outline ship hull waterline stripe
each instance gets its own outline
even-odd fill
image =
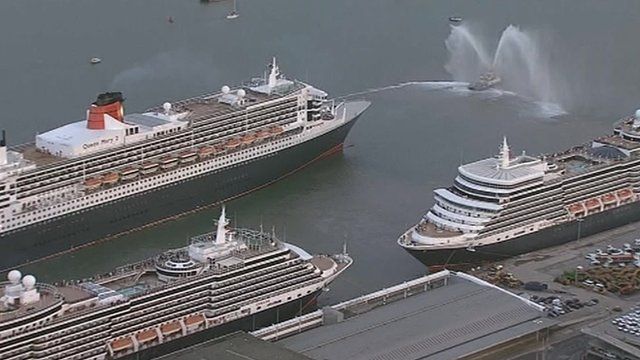
[[[487,245],[474,247],[473,251],[464,248],[433,250],[417,250],[406,248],[404,249],[425,265],[435,269],[444,267],[469,266],[481,263],[499,260],[563,244],[577,240],[578,234],[578,226],[580,226],[580,238],[582,238],[634,222],[640,221],[640,202],[636,202],[584,217],[580,224],[576,220],[557,225],[507,240]]]
[[[222,171],[175,183],[151,192],[143,193],[82,212],[0,238],[0,246],[4,249],[0,258],[0,271],[6,271],[13,267],[37,261],[99,242],[108,240],[195,212],[218,205],[222,202],[237,198],[270,185],[302,169],[316,161],[340,151],[345,138],[357,119],[356,117],[350,121],[323,135],[292,147],[280,151],[271,156],[249,162]]]

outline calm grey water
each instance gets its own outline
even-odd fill
[[[35,133],[83,118],[87,105],[103,90],[119,90],[125,92],[127,111],[140,111],[152,105],[205,92],[261,74],[270,56],[277,56],[286,75],[308,81],[338,96],[410,81],[451,80],[444,68],[448,56],[444,43],[450,31],[448,16],[460,15],[475,34],[489,43],[496,43],[503,29],[512,23],[541,40],[566,115],[548,120],[530,100],[497,93],[476,94],[439,89],[428,83],[364,94],[374,104],[351,131],[344,153],[324,160],[273,186],[228,204],[228,211],[240,226],[275,226],[281,237],[312,252],[336,252],[346,240],[356,263],[323,297],[322,303],[331,303],[409,279],[424,273],[424,268],[395,244],[396,238],[431,206],[433,187],[450,185],[459,163],[493,155],[503,134],[508,136],[514,150],[534,153],[555,151],[608,131],[613,121],[640,106],[640,74],[637,63],[640,57],[639,26],[640,3],[634,0],[609,2],[593,0],[488,1],[354,0],[239,0],[240,18],[233,22],[224,19],[231,2],[202,4],[195,0],[60,0],[56,1],[8,0],[0,2],[0,127],[8,130],[10,144],[32,141]],[[211,209],[153,228],[23,268],[44,280],[82,277],[186,243],[187,237],[209,230],[219,210]],[[87,61],[95,55],[104,61],[95,67]],[[169,15],[176,20],[172,25],[166,19]]]

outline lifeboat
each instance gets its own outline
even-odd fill
[[[120,171],[120,173],[122,180],[128,180],[135,179],[139,174],[139,169],[135,167],[127,167]]]
[[[132,349],[134,344],[132,340],[129,336],[125,338],[115,340],[110,343],[111,348],[116,352],[125,350],[130,349]]]
[[[617,191],[617,194],[620,199],[624,201],[629,199],[633,196],[633,192],[631,190],[627,189],[624,189]]]
[[[159,166],[158,163],[152,162],[145,162],[141,165],[140,170],[140,172],[144,175],[151,174],[157,171]]]
[[[121,176],[117,173],[115,172],[111,172],[104,175],[103,174],[102,180],[103,184],[108,185],[112,185],[117,183],[120,177]]]
[[[136,334],[136,339],[137,339],[139,343],[146,343],[154,340],[158,337],[157,332],[153,329],[148,329]]]
[[[254,142],[257,138],[255,134],[249,133],[242,137],[241,142],[244,145],[249,145]]]
[[[617,202],[617,198],[613,194],[609,193],[602,196],[601,199],[602,200],[604,204],[614,204]]]
[[[172,322],[162,325],[160,328],[163,335],[167,336],[177,332],[181,331],[181,327],[179,323],[177,322]]]
[[[571,214],[576,215],[584,212],[584,208],[582,204],[581,203],[577,203],[569,206],[568,208],[571,213]]]
[[[170,169],[176,167],[178,159],[174,157],[170,156],[165,156],[161,158],[160,157],[161,164],[160,162],[160,167],[163,169]]]
[[[189,327],[196,327],[204,323],[205,319],[203,315],[201,314],[197,314],[199,315],[192,315],[187,317],[184,321],[188,328]]]
[[[203,146],[198,149],[198,154],[199,158],[203,159],[208,157],[215,153],[215,148],[211,146]]]
[[[284,132],[283,128],[279,126],[275,126],[270,129],[270,134],[273,135],[277,135],[282,133],[283,132]]]
[[[95,177],[93,178],[89,178],[85,180],[83,184],[86,189],[89,190],[94,190],[98,188],[102,185],[103,181],[100,177]]]
[[[256,133],[256,135],[257,139],[261,140],[267,138],[268,138],[272,135],[271,134],[269,130],[261,130]]]
[[[590,210],[599,209],[600,207],[600,203],[597,199],[593,199],[592,197],[592,199],[588,199],[585,203],[587,209]]]
[[[240,140],[236,138],[231,138],[233,139],[230,139],[226,142],[225,143],[224,147],[227,149],[234,149],[239,146],[241,142]]]
[[[195,161],[197,156],[197,153],[192,151],[183,151],[178,154],[180,161],[180,163],[190,163]]]

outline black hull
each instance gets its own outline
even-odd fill
[[[118,357],[118,359],[129,360],[150,360],[185,348],[200,343],[225,335],[238,331],[252,331],[316,310],[316,299],[321,291],[316,292],[305,296],[299,299],[262,312],[221,325],[181,337],[122,357]]]
[[[540,231],[497,243],[479,247],[475,247],[473,252],[465,248],[436,250],[417,250],[405,249],[412,255],[428,267],[457,267],[476,264],[488,261],[495,261],[577,240],[579,236],[584,237],[640,220],[640,203],[632,203],[599,213],[587,216],[580,222],[574,221],[544,229]]]
[[[257,158],[234,167],[225,169],[135,195],[63,217],[0,237],[0,270],[9,268],[45,257],[89,244],[93,242],[126,232],[200,208],[216,204],[248,193],[268,185],[292,173],[317,159],[341,150],[345,138],[357,119],[357,117],[330,132],[290,148],[282,150],[267,157]]]

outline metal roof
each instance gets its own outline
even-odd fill
[[[336,324],[322,326],[280,341],[280,345],[315,359],[367,359],[388,360],[427,359],[431,360],[457,358],[549,326],[554,322],[546,318],[542,318],[543,314],[522,299],[492,287],[472,282],[463,278],[452,276],[448,285],[379,307]]]
[[[459,167],[459,172],[464,175],[480,180],[485,180],[492,183],[496,182],[501,183],[516,183],[520,181],[524,181],[544,176],[544,172],[540,167],[540,162],[536,159],[527,157],[522,160],[520,156],[516,161],[512,161],[510,166],[506,167],[501,166],[501,159],[493,158],[485,159],[464,165]]]
[[[157,358],[164,360],[245,360],[249,359],[254,360],[312,360],[308,357],[291,351],[278,346],[272,343],[264,341],[246,333],[238,332],[207,342]]]

